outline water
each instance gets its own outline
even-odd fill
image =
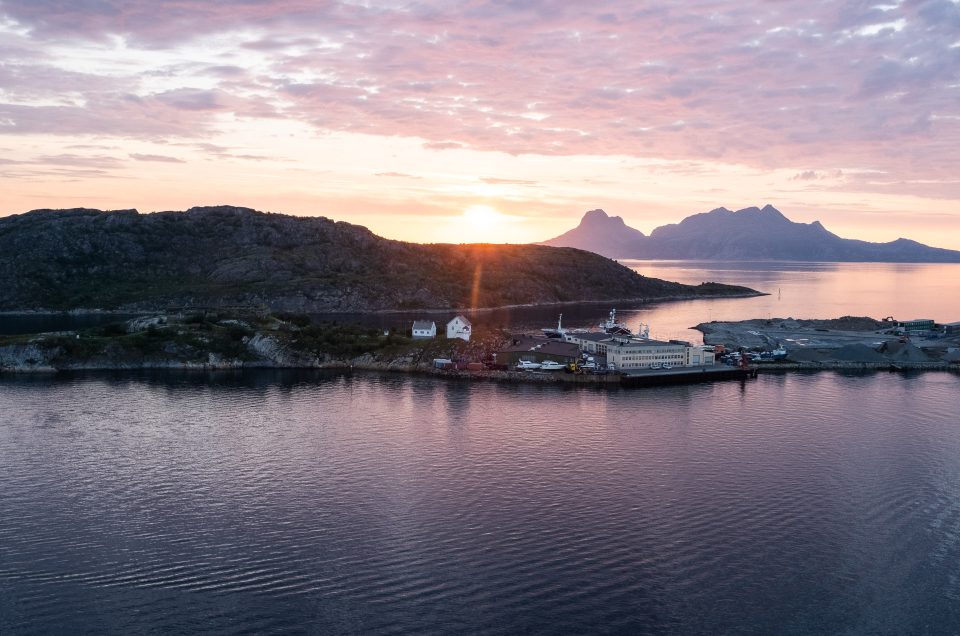
[[[129,373],[0,377],[0,634],[108,634],[205,632],[223,634],[488,634],[545,633],[700,634],[960,634],[960,432],[956,414],[960,375],[948,373],[799,373],[762,375],[754,381],[634,390],[450,382],[429,377],[251,370],[243,373]],[[824,317],[850,314],[959,320],[956,266],[741,265],[634,263],[651,275],[693,282],[720,280],[782,293],[755,299],[694,301],[622,308],[623,317],[671,334],[703,320],[773,316]],[[555,310],[498,313],[512,325],[546,326]],[[564,308],[565,318],[591,324],[607,313],[593,306]]]
[[[872,317],[878,319],[890,316],[898,320],[929,318],[941,323],[960,321],[960,264],[740,262],[654,261],[623,261],[627,265],[644,275],[692,284],[710,281],[742,285],[765,292],[767,296],[745,299],[698,300],[681,303],[664,303],[649,311],[624,312],[624,318],[648,322],[663,332],[661,337],[681,337],[695,340],[697,332],[688,332],[687,327],[711,320],[740,320],[748,318],[833,318],[847,315]]]
[[[891,316],[899,320],[930,318],[942,323],[960,321],[960,264],[820,263],[772,262],[643,261],[623,260],[623,264],[646,276],[696,285],[708,281],[746,286],[768,294],[755,298],[715,299],[645,303],[617,303],[617,314],[631,329],[639,330],[641,323],[649,325],[651,336],[665,340],[676,338],[701,343],[701,334],[689,327],[712,320],[739,320],[751,318],[832,318],[847,315],[880,318]],[[563,325],[569,328],[592,328],[606,318],[611,306],[606,302],[556,307],[512,308],[472,314],[474,322],[518,330],[533,330],[556,326],[559,313],[563,312]],[[359,322],[382,328],[409,330],[413,320],[426,317],[421,313],[386,314],[320,315],[319,319],[338,319]],[[429,316],[441,326],[454,316],[452,312]]]
[[[618,317],[636,331],[641,323],[651,326],[651,336],[666,340],[674,338],[702,343],[701,334],[689,327],[712,320],[738,320],[750,318],[830,318],[848,315],[880,318],[892,316],[899,320],[930,318],[942,323],[960,321],[960,264],[834,263],[675,261],[622,261],[626,265],[647,276],[696,285],[708,281],[746,286],[769,294],[755,298],[711,299],[649,303],[621,303],[617,305]],[[611,307],[609,303],[586,303],[559,307],[508,308],[471,314],[473,320],[479,324],[516,330],[537,331],[544,327],[556,326],[558,314],[562,312],[564,325],[570,328],[592,328],[606,318]],[[0,335],[83,328],[122,320],[125,316],[56,314],[48,316],[0,316]],[[381,314],[317,314],[317,320],[337,320],[408,332],[413,320],[427,317],[442,326],[454,316],[454,312],[427,314],[420,312]]]
[[[429,377],[263,372],[207,376],[178,374],[90,375],[4,380],[0,393],[0,633],[135,633],[500,634],[528,633],[720,634],[929,634],[960,632],[960,435],[955,416],[960,377],[949,373],[852,375],[838,373],[767,375],[752,381],[628,391],[448,382]]]

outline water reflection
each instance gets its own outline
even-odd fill
[[[689,328],[702,322],[756,318],[832,318],[848,315],[880,318],[891,316],[897,319],[930,318],[940,322],[960,321],[960,264],[823,263],[676,261],[622,261],[627,265],[648,276],[692,284],[710,281],[747,286],[769,294],[756,298],[617,303],[618,317],[636,331],[642,322],[651,326],[651,336],[661,339],[679,339],[702,343],[701,334]],[[470,314],[474,321],[485,326],[531,331],[555,325],[562,311],[564,325],[570,328],[594,328],[609,313],[610,303],[587,303],[558,307],[507,308]],[[317,314],[316,320],[336,320],[407,332],[413,320],[426,316],[421,312],[400,313]],[[23,319],[0,315],[0,333],[13,332],[24,327]],[[429,314],[430,319],[442,324],[454,316],[456,311]]]
[[[747,286],[769,294],[753,298],[617,303],[618,317],[636,331],[642,323],[651,325],[651,336],[662,339],[679,339],[702,342],[700,334],[689,327],[713,320],[741,320],[751,318],[830,318],[850,315],[880,318],[891,316],[903,320],[923,317],[945,322],[960,321],[960,264],[836,263],[675,261],[621,261],[626,265],[647,276],[686,283],[717,282]],[[475,313],[470,316],[477,323],[519,330],[537,331],[541,328],[556,325],[558,315],[562,312],[564,325],[570,328],[594,328],[607,314],[611,303],[587,303],[558,307],[509,308]],[[421,312],[397,314],[374,314],[320,315],[318,319],[354,320],[384,328],[407,330],[413,319],[424,316]],[[439,323],[445,322],[455,314],[440,313],[430,315]]]
[[[765,375],[748,384],[722,383],[635,391],[447,382],[432,378],[386,374],[279,373],[267,370],[244,374],[145,374],[121,380],[111,373],[0,380],[0,633],[193,632],[198,624],[220,633],[446,633],[591,632],[598,624],[620,633],[906,633],[921,620],[949,633],[960,630],[960,589],[954,577],[960,553],[960,438],[953,416],[960,376],[948,374],[832,373]]]

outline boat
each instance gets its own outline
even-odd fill
[[[540,370],[547,371],[554,371],[566,369],[566,365],[552,360],[546,360],[539,364]]]
[[[551,338],[558,339],[562,339],[567,330],[562,328],[562,313],[560,313],[558,321],[556,328],[542,328],[541,330],[546,338]]]
[[[615,308],[611,310],[606,321],[600,323],[599,327],[608,334],[615,335],[631,335],[632,333],[630,329],[623,323],[616,320],[616,310]]]
[[[525,360],[519,360],[516,367],[519,370],[533,370],[541,368],[541,364],[537,362]]]

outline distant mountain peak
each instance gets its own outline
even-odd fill
[[[581,220],[580,225],[584,226],[589,225],[611,224],[612,225],[625,225],[625,223],[620,216],[609,216],[603,209],[595,209],[585,213]]]
[[[764,207],[759,210],[760,214],[767,218],[780,220],[790,222],[787,218],[783,213],[773,206],[767,203]]]
[[[756,260],[903,262],[960,262],[960,251],[932,248],[917,242],[902,238],[888,243],[872,243],[839,237],[828,230],[818,221],[806,223],[792,221],[770,203],[761,207],[751,206],[733,212],[723,206],[687,217],[680,222],[656,227],[648,237],[626,225],[620,217],[610,217],[601,209],[587,211],[578,227],[543,244],[576,247],[614,258]]]
[[[642,232],[628,226],[620,216],[609,216],[603,209],[594,209],[585,213],[577,226],[561,235],[543,242],[540,244],[559,247],[576,247],[614,258],[621,257],[634,251],[647,238]]]

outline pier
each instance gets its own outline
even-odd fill
[[[687,367],[665,370],[639,370],[620,373],[620,385],[627,387],[636,387],[657,386],[677,384],[686,384],[727,380],[743,380],[757,377],[757,368],[736,368],[723,365],[716,365],[712,367]]]

